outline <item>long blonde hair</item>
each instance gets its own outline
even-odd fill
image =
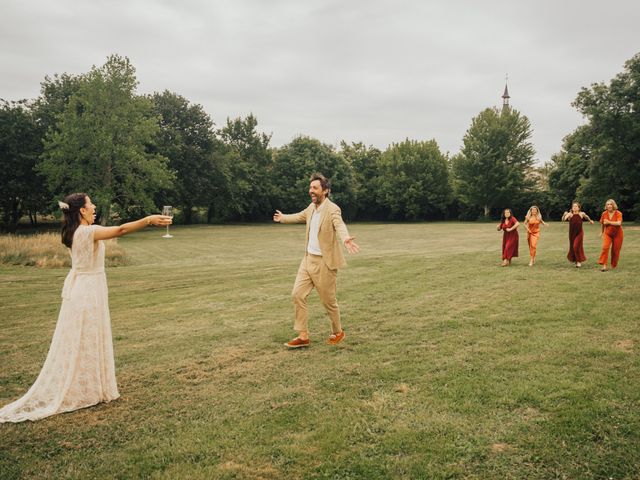
[[[606,204],[610,202],[612,203],[614,210],[618,210],[618,208],[617,204],[614,199],[609,198],[605,203],[605,211],[606,209]]]
[[[542,215],[539,207],[535,205],[532,205],[527,212],[525,219],[527,222],[531,219],[532,213],[532,209],[537,209],[537,213],[538,211],[536,218],[540,221],[542,221]]]

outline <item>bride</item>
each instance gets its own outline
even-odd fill
[[[117,399],[119,395],[116,383],[106,278],[104,270],[104,240],[121,236],[143,228],[148,225],[165,226],[172,222],[171,216],[151,215],[139,220],[114,227],[102,227],[94,224],[96,207],[86,193],[75,193],[66,197],[59,205],[63,211],[62,242],[71,249],[72,267],[65,280],[62,292],[62,302],[56,327],[48,354],[38,378],[24,396],[0,409],[0,423],[41,419],[58,413],[67,412]]]

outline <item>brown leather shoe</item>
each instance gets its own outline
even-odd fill
[[[299,337],[297,337],[284,344],[287,347],[291,349],[304,347],[308,347],[310,343],[309,339],[304,340]]]
[[[337,344],[345,338],[345,333],[343,329],[342,331],[336,334],[334,334],[330,335],[327,341],[327,343],[334,345]]]

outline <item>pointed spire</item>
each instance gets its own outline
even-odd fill
[[[507,83],[508,81],[508,75],[506,75],[505,78],[505,87],[504,92],[502,96],[503,101],[502,110],[504,111],[508,111],[510,107],[509,104],[509,100],[510,96],[509,96]]]

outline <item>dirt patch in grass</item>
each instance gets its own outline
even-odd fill
[[[512,448],[509,444],[503,443],[493,443],[491,447],[491,452],[495,454],[504,452],[512,449]]]
[[[533,421],[538,419],[542,417],[542,415],[538,409],[531,407],[526,407],[517,409],[515,413],[520,416],[523,420],[528,421]]]
[[[282,358],[286,357],[287,352],[282,351],[263,353],[236,346],[221,348],[209,355],[195,359],[187,360],[175,367],[176,376],[187,384],[196,385],[204,381],[209,381],[214,377],[222,375],[223,377],[251,375],[259,376],[273,369],[273,366],[279,364]]]
[[[630,353],[633,351],[634,347],[634,341],[630,339],[623,339],[625,340],[620,340],[616,342],[615,341],[614,348],[617,350],[625,352]]]
[[[405,394],[409,392],[409,386],[405,383],[400,383],[402,384],[398,384],[395,388],[395,392]]]
[[[229,473],[240,476],[240,478],[247,478],[259,480],[267,480],[281,478],[281,473],[271,465],[249,465],[236,463],[235,461],[228,461],[220,465],[220,470],[228,474]]]

